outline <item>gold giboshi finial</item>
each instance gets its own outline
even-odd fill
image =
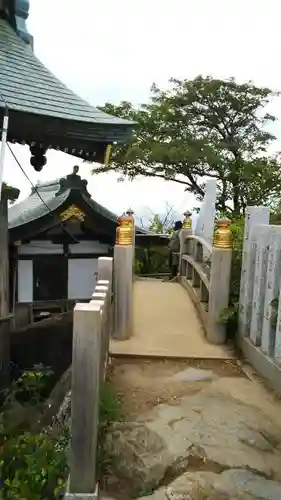
[[[215,233],[214,244],[214,248],[231,249],[232,247],[232,235],[231,231],[229,227],[231,223],[230,219],[225,218],[217,220],[217,224],[218,228]]]
[[[119,245],[132,245],[133,243],[133,234],[134,220],[132,216],[133,215],[122,214],[124,215],[120,216],[117,220],[118,224],[118,226],[116,230],[116,244]]]
[[[133,227],[134,225],[134,210],[133,212],[132,208],[129,208],[126,212],[126,214],[130,219],[132,223]]]
[[[191,218],[190,218],[192,214],[190,213],[192,212],[187,211],[183,214],[185,218],[183,224],[183,229],[188,229],[192,228],[192,223]]]

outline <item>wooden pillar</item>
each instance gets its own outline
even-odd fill
[[[127,340],[132,336],[133,332],[133,264],[134,249],[133,242],[133,229],[131,218],[130,216],[123,216],[119,219],[120,225],[117,229],[116,238],[116,244],[114,250],[114,317],[113,338],[120,340]]]
[[[9,253],[8,230],[7,207],[7,198],[3,192],[0,203],[0,389],[8,385],[10,376],[10,321],[6,319],[9,315]]]
[[[226,219],[223,219],[218,222],[219,228],[216,233],[212,253],[211,268],[208,313],[208,318],[207,339],[214,344],[224,344],[226,341],[226,329],[225,325],[220,323],[220,315],[223,310],[228,307],[229,301],[231,271],[232,255],[232,241],[231,232],[229,228],[230,221]]]
[[[0,317],[9,315],[9,253],[8,244],[9,246],[8,237],[8,219],[7,198],[3,194],[0,203]]]

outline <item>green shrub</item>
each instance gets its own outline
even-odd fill
[[[68,473],[68,449],[70,436],[68,425],[61,429],[60,434],[49,434],[45,431],[35,434],[27,430],[18,429],[13,435],[9,432],[2,414],[0,414],[0,486],[3,500],[58,500],[65,489]],[[107,474],[110,463],[104,451],[104,443],[109,424],[121,417],[121,409],[119,399],[107,381],[101,390],[100,415],[97,472],[100,479]],[[8,394],[8,404],[28,393],[34,402],[40,401],[40,394],[45,384],[49,371],[44,369],[24,374],[12,386]]]
[[[55,500],[59,498],[65,486],[68,472],[67,455],[65,451],[66,442],[67,442],[63,433],[59,440],[42,433],[35,435],[27,431],[14,437],[7,437],[1,445],[0,456],[0,475],[1,487],[4,500]]]
[[[169,273],[168,258],[168,252],[167,248],[163,247],[158,250],[151,248],[144,248],[136,247],[135,252],[135,272],[137,275],[146,274]]]
[[[119,399],[109,382],[105,382],[102,389],[101,394],[100,406],[99,425],[98,452],[97,470],[97,474],[99,481],[105,481],[110,472],[111,462],[110,457],[107,456],[104,445],[107,433],[108,433],[109,427],[112,422],[120,420],[122,417],[121,408],[121,404]]]

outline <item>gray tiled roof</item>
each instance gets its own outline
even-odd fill
[[[108,125],[132,125],[132,122],[111,116],[91,106],[66,87],[60,80],[53,75],[33,53],[31,47],[18,37],[13,29],[6,20],[0,18],[0,91],[10,109],[17,111],[45,116],[52,116],[61,119],[80,121],[93,124],[94,123]],[[0,107],[4,107],[4,103],[0,101]]]
[[[38,219],[44,216],[48,213],[56,210],[68,197],[70,193],[70,189],[65,190],[61,194],[57,195],[61,187],[60,182],[61,179],[54,180],[41,183],[38,183],[32,191],[29,197],[11,206],[8,212],[8,223],[9,229],[13,229],[22,226]],[[104,217],[114,222],[117,222],[117,215],[107,209],[88,196],[84,196],[84,200],[92,210],[100,214]],[[147,231],[137,226],[135,231],[145,234]]]
[[[8,213],[8,225],[10,229],[24,225],[46,215],[47,213],[56,209],[66,200],[69,194],[69,190],[67,190],[58,196],[55,196],[60,187],[59,180],[37,184],[36,189],[40,195],[40,197],[36,191],[31,193],[31,195],[22,201],[10,207]]]

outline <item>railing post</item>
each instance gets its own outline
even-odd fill
[[[264,206],[254,206],[250,207],[247,207],[245,213],[245,226],[241,272],[240,289],[239,304],[238,331],[239,337],[249,337],[251,316],[253,288],[254,282],[254,266],[255,262],[254,258],[256,249],[253,243],[252,238],[253,229],[256,225],[269,224],[269,208]]]
[[[226,327],[219,321],[222,310],[228,307],[229,300],[232,254],[232,239],[231,232],[229,228],[230,222],[228,219],[223,219],[217,222],[219,227],[216,233],[212,253],[208,311],[208,318],[207,339],[214,344],[224,344],[226,340]]]
[[[134,226],[132,223],[132,217],[125,215],[119,219],[119,226],[116,233],[116,244],[114,250],[114,281],[113,285],[114,293],[114,314],[113,337],[118,340],[127,340],[132,336],[133,324],[132,310],[133,306],[133,261],[134,251],[133,238]]]
[[[98,280],[96,281],[104,280],[108,280],[106,281],[112,282],[113,266],[113,261],[112,257],[99,257],[98,260]]]
[[[182,256],[185,254],[189,253],[189,248],[192,243],[191,241],[186,241],[187,236],[191,235],[192,233],[192,222],[190,218],[191,214],[191,212],[187,211],[183,214],[185,217],[182,229],[180,233],[180,253],[179,268],[180,276],[184,275],[183,274],[182,263]]]
[[[102,305],[92,302],[87,304],[76,304],[74,311],[73,336],[72,379],[71,438],[70,471],[68,490],[65,497],[66,500],[88,498],[92,500],[97,499],[96,470],[100,389],[100,366]]]

